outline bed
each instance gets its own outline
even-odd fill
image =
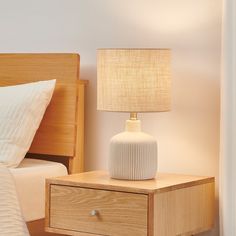
[[[43,230],[44,206],[44,184],[45,178],[54,176],[63,175],[67,173],[77,173],[83,171],[84,159],[84,93],[86,81],[79,80],[79,54],[0,54],[0,86],[7,86],[43,80],[47,80],[56,79],[57,81],[54,93],[40,126],[35,136],[27,156],[18,167],[10,170],[15,179],[16,187],[24,218],[26,219],[31,235],[44,235]]]

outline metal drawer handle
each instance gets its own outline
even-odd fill
[[[90,213],[91,216],[96,216],[100,213],[96,210],[92,210]]]

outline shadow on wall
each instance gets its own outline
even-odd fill
[[[111,136],[112,138],[111,131],[119,133],[123,128],[118,126],[117,129],[113,126],[117,126],[115,121],[116,113],[109,113],[110,122],[104,124],[104,120],[106,120],[107,113],[98,111],[97,110],[96,101],[97,103],[96,69],[96,65],[92,66],[81,66],[81,74],[80,79],[89,81],[88,87],[86,88],[85,107],[85,170],[106,169],[106,158],[105,158],[108,154],[109,149],[104,150],[104,146],[108,148],[110,138]],[[120,119],[120,123],[122,123],[122,119]],[[105,155],[101,155],[105,153]]]

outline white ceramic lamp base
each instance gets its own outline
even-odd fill
[[[120,133],[112,137],[110,144],[109,170],[111,178],[131,180],[142,180],[155,178],[156,173],[157,169],[157,143],[155,138],[145,133],[141,132],[141,124],[140,120],[127,120],[125,132]]]

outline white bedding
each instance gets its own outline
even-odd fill
[[[40,160],[25,158],[17,168],[9,169],[13,176],[15,180],[16,188],[18,195],[22,211],[24,218],[27,222],[35,220],[45,218],[45,179],[50,177],[67,175],[67,170],[65,166],[60,163],[52,162],[48,161]]]
[[[5,167],[0,165],[0,236],[29,236],[29,233],[22,215],[19,203],[16,192],[16,190],[13,177],[9,171],[10,170]]]

